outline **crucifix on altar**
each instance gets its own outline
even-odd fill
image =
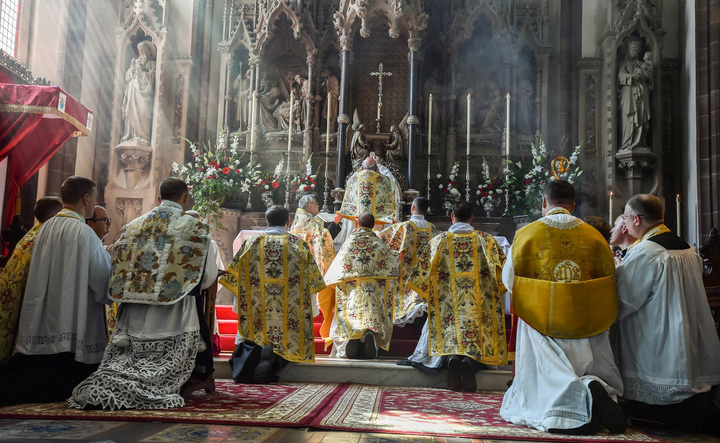
[[[371,72],[370,75],[373,76],[377,76],[379,79],[379,86],[377,110],[377,117],[375,121],[377,125],[376,130],[377,133],[380,133],[381,129],[382,111],[383,81],[383,76],[392,76],[392,73],[383,71],[383,65],[381,62],[379,65],[379,70],[376,72]]]

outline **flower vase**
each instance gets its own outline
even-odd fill
[[[443,206],[444,210],[445,208],[446,216],[448,216],[450,215],[450,211],[452,207],[452,203],[449,201],[445,201],[443,204]]]

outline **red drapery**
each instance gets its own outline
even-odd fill
[[[53,86],[38,86],[2,83],[0,87],[0,161],[9,157],[8,166],[8,185],[5,192],[3,225],[9,224],[15,210],[16,198],[20,186],[35,174],[70,137],[88,135],[92,124],[92,112],[60,88]]]

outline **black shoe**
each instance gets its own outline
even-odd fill
[[[364,355],[364,347],[361,346],[362,344],[359,339],[350,339],[346,347],[346,357],[349,359],[361,359],[361,350]]]
[[[592,415],[597,417],[600,423],[607,428],[610,433],[617,434],[621,434],[625,432],[627,428],[627,417],[620,406],[616,402],[611,399],[602,384],[597,381],[592,381],[588,386],[592,396],[593,402]]]
[[[448,376],[447,378],[448,388],[453,391],[460,391],[462,387],[462,381],[460,369],[461,365],[460,359],[456,356],[451,356],[448,361]]]
[[[396,362],[396,365],[403,366],[412,366],[412,362],[408,359],[403,359]]]
[[[253,383],[258,384],[265,384],[270,383],[274,361],[274,353],[272,345],[267,345],[262,348],[260,361],[254,370],[253,375]]]
[[[477,388],[477,384],[475,376],[475,371],[473,365],[473,360],[469,357],[465,356],[462,360],[460,364],[460,370],[462,381],[462,389],[467,392],[476,392]]]
[[[378,348],[376,344],[374,335],[372,333],[368,333],[364,336],[365,340],[363,344],[364,348],[362,358],[367,359],[376,359],[378,356]]]

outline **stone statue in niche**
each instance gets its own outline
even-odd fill
[[[485,115],[484,121],[481,128],[481,133],[498,133],[502,132],[501,119],[503,115],[503,98],[500,89],[494,81],[490,81],[488,86],[489,96],[489,101]]]
[[[398,126],[392,125],[390,129],[390,141],[386,145],[385,156],[385,160],[390,163],[397,163],[403,158],[404,152],[404,145],[402,136],[398,129]]]
[[[364,126],[360,121],[357,109],[354,112],[352,128],[354,132],[350,145],[352,167],[354,172],[360,168],[363,160],[370,154],[370,146],[365,137]]]
[[[248,69],[243,75],[242,68],[243,63],[240,61],[240,73],[233,82],[233,87],[235,91],[235,95],[234,100],[236,104],[236,108],[235,121],[239,129],[243,130],[247,128],[249,123],[251,91],[250,70]]]
[[[654,86],[653,77],[654,66],[651,52],[647,52],[641,61],[639,60],[643,45],[640,40],[631,40],[628,44],[627,58],[620,66],[618,74],[618,81],[620,88],[620,103],[622,136],[619,150],[633,150],[637,148],[647,148],[645,140],[651,118],[650,99],[650,92]]]
[[[333,132],[337,130],[338,107],[338,100],[340,89],[339,80],[328,68],[323,71],[323,76],[322,89],[323,87],[325,101],[323,106],[322,115],[329,123],[330,127],[330,132]],[[328,94],[330,94],[330,103],[329,110],[330,114],[328,116]]]
[[[532,135],[533,112],[534,98],[534,89],[532,83],[527,79],[522,79],[518,85],[517,100],[517,129],[521,134]]]
[[[270,79],[267,71],[263,71],[261,75],[260,82],[259,90],[260,94],[265,94],[271,90],[274,84],[273,83]]]
[[[269,87],[268,91],[263,94],[260,100],[260,105],[259,107],[260,111],[261,125],[265,131],[274,131],[278,130],[278,122],[275,116],[277,110],[281,104],[282,96],[282,92],[280,88],[277,84],[275,84]],[[289,108],[289,103],[287,107]]]
[[[287,130],[291,123],[291,118],[290,101],[284,101],[274,110],[273,117],[277,123],[276,129],[281,130]],[[302,100],[296,99],[293,104],[292,120],[293,124],[297,126],[297,131],[301,130],[301,117]]]
[[[137,44],[138,56],[132,59],[125,75],[125,89],[122,106],[122,118],[124,122],[124,136],[120,139],[122,143],[137,145],[149,145],[151,140],[152,126],[152,118],[155,86],[156,54],[156,48],[151,42],[143,40]]]
[[[425,111],[424,115],[426,128],[429,121],[430,112],[432,112],[433,119],[432,120],[432,132],[439,135],[440,120],[441,116],[439,112],[439,103],[442,90],[441,86],[437,79],[439,70],[435,69],[430,77],[425,82],[423,86],[423,99],[425,102]],[[429,97],[431,93],[433,95],[432,108],[431,107]]]
[[[295,122],[299,131],[304,124],[304,117],[307,113],[307,109],[310,103],[306,99],[310,89],[309,82],[305,77],[298,74],[294,76],[293,84],[293,90],[295,94],[295,100],[300,104],[297,115],[295,117]],[[311,124],[309,121],[308,126]]]

